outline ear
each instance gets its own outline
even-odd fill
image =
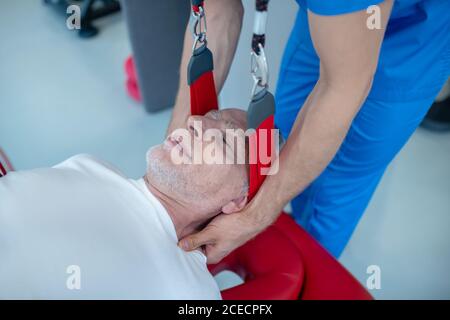
[[[222,207],[222,212],[226,214],[234,213],[240,211],[244,208],[247,203],[247,196],[241,196],[238,198],[234,199]]]

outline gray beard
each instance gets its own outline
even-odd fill
[[[147,172],[151,179],[156,185],[159,189],[169,192],[174,195],[178,195],[186,199],[192,198],[192,192],[189,191],[185,177],[177,171],[172,169],[166,165],[163,161],[157,157],[153,157],[152,150],[155,148],[162,147],[159,145],[153,147],[148,150],[146,155],[147,167]]]

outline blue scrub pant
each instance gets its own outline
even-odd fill
[[[368,204],[387,166],[408,140],[426,114],[438,92],[433,95],[413,101],[403,102],[392,102],[372,100],[369,96],[356,116],[344,141],[334,158],[319,177],[291,202],[294,218],[335,257],[339,257],[345,247]],[[276,95],[277,110],[275,116],[275,123],[285,138],[288,136],[298,113],[315,84],[319,74],[319,59],[301,42],[310,36],[304,34],[308,30],[301,29],[302,25],[297,21],[289,40],[285,51],[279,76]]]

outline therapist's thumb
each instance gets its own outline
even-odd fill
[[[208,231],[208,229],[205,229],[195,234],[190,235],[180,240],[178,244],[183,250],[187,251],[191,251],[196,249],[204,245],[210,244],[214,242],[213,239]]]

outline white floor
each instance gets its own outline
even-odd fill
[[[82,40],[66,29],[64,19],[38,1],[29,0],[13,1],[1,0],[0,20],[4,26],[0,32],[0,145],[10,156],[17,170],[55,164],[76,153],[88,152],[112,162],[133,178],[143,174],[145,169],[144,155],[148,147],[161,141],[170,116],[170,110],[150,115],[126,96],[124,86],[123,61],[130,52],[125,24],[119,15],[101,20],[97,25],[101,26],[101,33],[94,39]],[[381,269],[381,289],[371,291],[376,298],[387,299],[450,299],[450,293],[450,178],[450,134],[434,134],[419,129],[389,168],[369,207],[341,259],[342,263],[365,285],[368,275],[365,271],[369,265],[378,265]],[[248,73],[248,50],[252,22],[253,2],[246,1],[246,21],[236,60],[221,98],[222,104],[228,106],[246,106],[251,83]],[[295,14],[295,1],[283,1],[271,6],[268,38],[272,88],[276,81],[276,72],[286,38]]]

